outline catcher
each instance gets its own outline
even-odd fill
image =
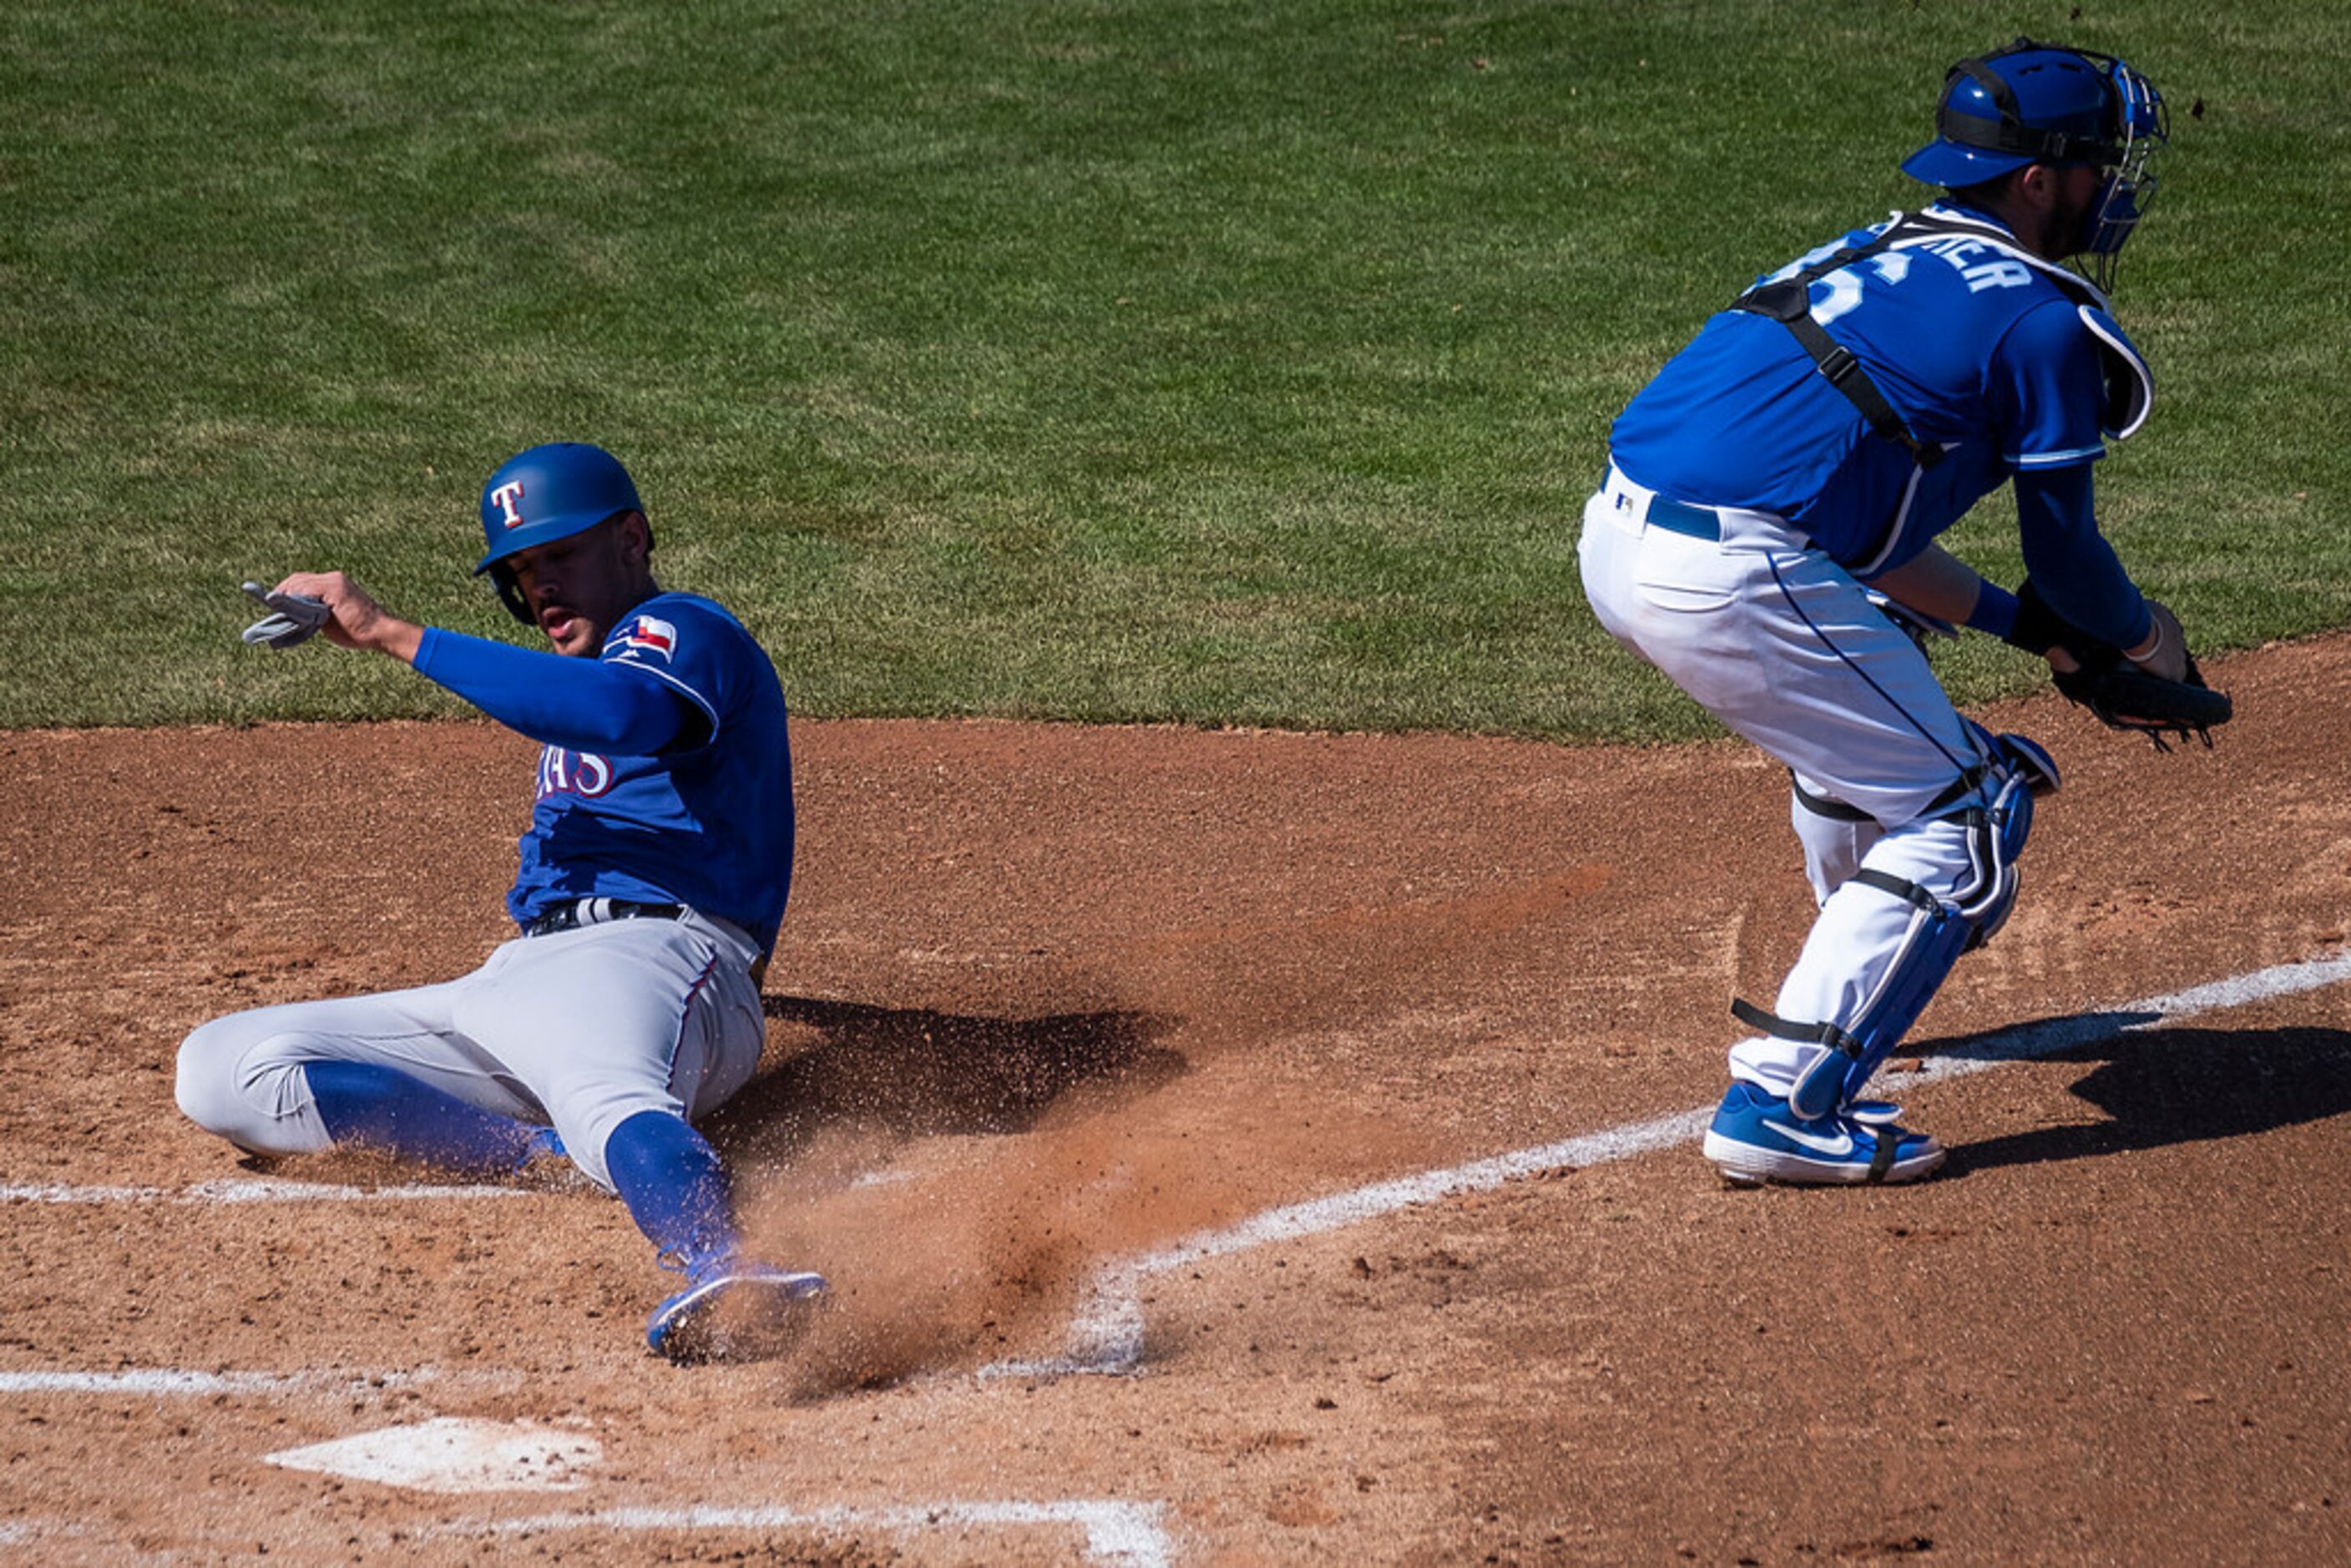
[[[1733,1010],[1760,1032],[1729,1050],[1730,1085],[1704,1141],[1705,1155],[1733,1183],[1848,1184],[1917,1180],[1940,1166],[1945,1150],[1862,1091],[1966,951],[1990,939],[2011,911],[2036,798],[2059,786],[2048,752],[2022,736],[1994,735],[1958,714],[1932,674],[1917,633],[1966,624],[2049,656],[2062,690],[2105,722],[2150,735],[2208,734],[2231,716],[2227,698],[2204,689],[2176,616],[2139,591],[2096,527],[2092,465],[2148,417],[2153,388],[2144,361],[2108,310],[2113,267],[2157,184],[2150,165],[2167,139],[2161,99],[2147,78],[2111,57],[2022,40],[1948,72],[1931,141],[1902,166],[1943,193],[1921,210],[1841,235],[1758,281],[1664,367],[1612,426],[1610,472],[1586,506],[1579,554],[1588,599],[1609,632],[1791,772],[1793,823],[1821,910],[1770,1011],[1740,1001]],[[1981,497],[2012,481],[2029,580],[2018,595],[1990,582],[1932,542]]]

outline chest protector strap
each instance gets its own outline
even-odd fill
[[[2142,361],[2105,310],[2105,298],[2085,280],[2022,251],[2005,233],[1964,220],[1930,214],[1901,214],[1865,245],[1843,247],[1794,275],[1750,288],[1730,308],[1778,319],[1798,340],[1824,378],[1855,406],[1876,434],[1906,449],[1922,471],[1932,468],[1945,455],[1942,445],[1919,442],[1865,371],[1852,350],[1836,342],[1810,313],[1809,290],[1812,283],[1897,245],[1946,235],[1991,241],[2046,277],[2074,303],[2098,341],[2107,382],[2108,404],[2105,424],[2118,439],[2137,431],[2151,401],[2151,381]]]
[[[1945,456],[1942,445],[1920,443],[1872,380],[1852,350],[1836,342],[1811,314],[1808,288],[1823,277],[1875,256],[1899,242],[1944,234],[1981,235],[1981,229],[1921,214],[1901,214],[1873,239],[1860,246],[1841,247],[1819,262],[1784,278],[1758,285],[1734,301],[1732,308],[1765,316],[1782,323],[1806,350],[1821,374],[1860,412],[1876,434],[1906,449],[1922,471],[1934,467]]]
[[[1783,324],[1813,360],[1817,371],[1860,412],[1876,434],[1906,449],[1922,471],[1932,467],[1945,455],[1943,447],[1920,443],[1867,374],[1854,351],[1836,342],[1810,313],[1809,287],[1819,279],[1885,250],[1920,220],[1905,214],[1864,246],[1842,247],[1819,262],[1790,277],[1753,287],[1730,308],[1768,317]]]

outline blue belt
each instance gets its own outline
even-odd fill
[[[1647,509],[1646,520],[1649,525],[1696,538],[1719,541],[1720,537],[1720,523],[1718,512],[1713,508],[1695,506],[1653,496]]]

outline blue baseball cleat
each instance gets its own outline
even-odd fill
[[[1705,1136],[1702,1150],[1727,1181],[1742,1186],[1773,1182],[1800,1185],[1847,1185],[1912,1182],[1928,1176],[1943,1163],[1946,1151],[1930,1137],[1875,1118],[1895,1108],[1870,1102],[1868,1120],[1846,1112],[1807,1121],[1793,1114],[1788,1101],[1746,1082],[1733,1082]]]
[[[782,1354],[804,1333],[829,1288],[826,1280],[814,1272],[790,1271],[737,1258],[716,1260],[691,1272],[688,1287],[663,1301],[649,1318],[645,1337],[651,1349],[674,1363],[691,1364],[720,1360],[755,1360]]]

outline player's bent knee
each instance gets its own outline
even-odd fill
[[[199,1027],[183,1039],[176,1059],[175,1100],[183,1115],[210,1133],[225,1136],[244,1120],[235,1092],[235,1073],[237,1045],[225,1019],[216,1019]]]
[[[237,1014],[202,1025],[184,1038],[176,1059],[175,1100],[182,1113],[201,1128],[256,1154],[283,1155],[316,1152],[330,1144],[300,1077],[300,1061],[278,1048],[288,1042],[287,1036],[268,1036],[256,1041]]]

